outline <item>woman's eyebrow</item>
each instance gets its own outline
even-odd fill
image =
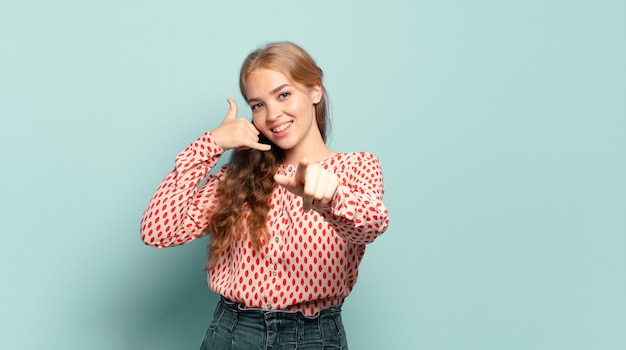
[[[285,83],[275,88],[271,91],[270,91],[269,95],[273,95],[285,87],[290,86],[289,84]],[[253,97],[247,99],[248,102],[261,100],[257,97]]]

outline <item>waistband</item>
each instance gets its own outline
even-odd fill
[[[226,309],[239,314],[251,317],[266,318],[296,319],[305,320],[310,320],[327,317],[328,316],[335,316],[341,314],[341,310],[343,303],[325,308],[311,316],[305,316],[302,312],[298,311],[274,310],[268,310],[257,308],[249,308],[245,307],[240,303],[231,301],[223,296],[221,296],[218,306],[222,306]]]

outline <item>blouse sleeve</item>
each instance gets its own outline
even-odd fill
[[[209,172],[217,163],[224,151],[214,140],[209,131],[182,151],[175,159],[175,167],[163,180],[156,190],[143,214],[140,227],[141,239],[145,244],[159,248],[185,244],[200,236],[200,232],[208,223],[208,212],[216,203],[215,191],[226,170],[226,166],[222,167],[218,173],[207,176]],[[201,187],[200,184],[206,177],[206,182]]]
[[[336,233],[348,241],[357,244],[365,244],[371,242],[385,231],[389,223],[388,212],[383,202],[383,196],[384,190],[382,172],[379,161],[374,155],[365,152],[356,153],[343,165],[337,170],[337,174],[340,178],[340,184],[328,208],[319,211],[334,228]]]

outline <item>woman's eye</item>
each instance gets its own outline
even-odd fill
[[[279,95],[279,96],[281,99],[285,99],[290,96],[290,93],[288,92],[284,92]]]
[[[258,104],[251,105],[251,108],[253,111],[258,109],[262,107],[262,104],[260,103],[256,103]]]

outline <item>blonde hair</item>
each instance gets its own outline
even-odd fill
[[[228,172],[217,188],[218,204],[210,216],[209,223],[204,232],[212,234],[208,250],[209,259],[207,263],[207,270],[216,267],[220,255],[225,252],[233,241],[242,239],[243,234],[247,234],[254,247],[259,248],[268,240],[267,216],[269,212],[271,195],[277,185],[273,178],[279,165],[284,159],[284,151],[273,144],[271,151],[245,150],[233,151],[228,167]],[[308,53],[300,47],[290,42],[278,42],[269,44],[250,53],[244,61],[240,71],[240,91],[246,100],[246,80],[252,71],[258,68],[266,68],[280,72],[293,81],[307,88],[320,87],[322,91],[321,100],[315,105],[316,119],[322,139],[326,141],[326,131],[328,122],[329,100],[322,82],[323,72]],[[259,142],[272,144],[261,133]]]

